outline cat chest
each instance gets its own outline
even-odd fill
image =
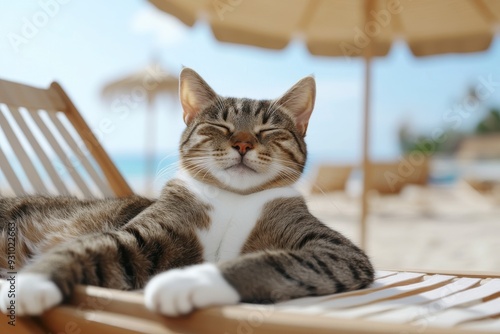
[[[210,222],[209,228],[205,229],[200,229],[196,232],[203,247],[204,260],[210,262],[218,262],[233,259],[240,255],[243,247],[256,225],[261,220],[265,220],[264,210],[267,203],[279,198],[297,196],[298,194],[295,190],[281,191],[262,192],[245,196],[227,192],[222,192],[210,199],[209,202],[212,208],[209,212]]]
[[[237,257],[240,253],[245,243],[260,217],[261,208],[249,208],[237,201],[232,200],[231,204],[225,205],[222,203],[216,202],[209,214],[210,218],[210,225],[208,229],[199,230],[197,234],[204,250],[204,260],[210,262],[217,262],[231,259]]]

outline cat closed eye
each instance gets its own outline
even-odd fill
[[[207,123],[214,127],[220,129],[218,130],[222,130],[226,135],[232,133],[231,129],[227,126],[226,125],[211,123]]]
[[[278,131],[282,130],[278,128],[271,128],[267,129],[263,129],[257,132],[257,135],[260,136],[267,135],[277,131]]]

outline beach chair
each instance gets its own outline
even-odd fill
[[[370,181],[369,190],[374,191],[382,195],[399,194],[406,185],[418,185],[423,186],[427,184],[429,173],[429,160],[425,159],[417,164],[409,163],[410,159],[402,159],[401,162],[377,163],[372,163],[369,170],[370,176]]]
[[[0,332],[25,334],[52,333],[94,333],[127,334],[131,333],[158,334],[186,333],[215,334],[223,333],[284,334],[321,334],[350,333],[393,334],[410,333],[447,334],[457,333],[472,334],[500,332],[500,275],[492,273],[434,273],[391,271],[378,271],[375,283],[367,289],[327,296],[303,298],[272,305],[241,304],[234,306],[215,307],[197,311],[187,316],[176,318],[168,318],[149,311],[144,307],[142,294],[138,292],[127,292],[88,286],[79,286],[70,302],[46,312],[41,317],[16,320],[16,328],[9,327],[5,319],[0,322]]]
[[[27,334],[58,333],[93,333],[120,334],[139,333],[156,334],[179,333],[243,333],[262,334],[281,333],[285,334],[362,333],[384,334],[393,333],[415,333],[440,334],[463,333],[471,334],[500,332],[500,273],[443,273],[394,270],[396,271],[377,271],[375,283],[363,290],[325,296],[304,298],[271,305],[242,304],[233,306],[215,307],[197,311],[187,316],[176,318],[168,318],[149,311],[144,307],[142,292],[128,292],[89,286],[78,286],[71,300],[67,303],[48,311],[39,317],[22,318],[15,317],[15,326],[8,325],[10,318],[4,315],[0,321],[0,333]],[[42,129],[44,125],[34,116],[41,110],[45,110],[56,127],[60,130],[54,117],[65,117],[84,141],[96,164],[103,176],[102,180],[110,189],[95,187],[103,195],[127,196],[131,191],[89,129],[63,90],[56,83],[44,90],[0,80],[0,102],[4,104],[0,121],[1,129],[17,153],[21,152],[21,142],[17,143],[13,126],[6,113],[11,112],[23,134],[29,137],[24,129],[23,121],[19,121],[19,109],[23,107]],[[16,194],[23,194],[26,188],[7,159],[7,153],[0,153],[2,170]],[[27,152],[19,155],[21,169],[27,173],[36,167],[33,163],[27,163],[31,156]],[[26,177],[36,192],[49,192],[36,177]],[[88,170],[83,166],[76,168],[74,164],[66,164],[69,174]],[[95,195],[77,187],[79,195],[90,197]],[[42,147],[33,149],[39,159]],[[59,182],[56,174],[51,176],[54,183]],[[81,181],[90,180],[96,183],[95,179],[89,176]],[[51,132],[41,131],[48,137]],[[26,141],[36,146],[28,137]],[[47,168],[49,163],[39,163]],[[59,185],[61,190],[70,190]],[[9,284],[1,279],[0,284]],[[86,159],[91,158],[81,152]]]
[[[310,189],[311,194],[323,193],[337,191],[345,191],[347,182],[350,176],[354,166],[346,165],[322,164],[317,167],[313,183]]]
[[[75,195],[83,198],[106,197],[122,197],[131,195],[132,191],[94,135],[70,99],[58,83],[52,83],[48,89],[41,89],[0,79],[0,196],[11,195],[24,195],[30,193],[60,195]]]

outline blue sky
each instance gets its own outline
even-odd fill
[[[110,103],[101,100],[100,91],[106,83],[142,68],[155,59],[176,76],[183,65],[195,68],[220,95],[259,98],[276,98],[304,75],[314,74],[317,80],[318,90],[316,108],[311,119],[307,139],[310,151],[328,160],[355,161],[361,154],[363,63],[359,60],[310,56],[300,42],[294,42],[284,51],[272,51],[220,43],[214,39],[209,28],[202,22],[192,28],[186,27],[174,18],[158,12],[144,0],[127,1],[113,0],[102,1],[60,0],[58,7],[52,7],[52,15],[32,35],[16,47],[12,41],[14,35],[22,36],[23,27],[29,22],[33,22],[47,3],[59,3],[55,0],[31,1],[5,1],[1,2],[0,26],[1,78],[46,87],[54,80],[61,83],[82,113],[89,124],[100,137],[105,148],[114,155],[144,153],[145,121],[145,106],[138,107],[125,118],[110,112]],[[500,82],[500,44],[497,38],[488,52],[464,55],[450,55],[422,58],[414,58],[403,43],[396,43],[388,57],[375,60],[373,76],[373,116],[371,146],[374,159],[396,159],[400,154],[397,142],[397,127],[402,122],[408,122],[417,131],[430,131],[445,127],[446,123],[443,119],[454,105],[461,102],[468,87],[476,84],[483,78],[491,77],[494,82]],[[160,156],[174,150],[183,127],[179,103],[165,98],[157,101],[156,106],[159,117],[157,124],[158,138],[157,148]],[[462,127],[472,127],[486,106],[500,105],[500,94],[497,89],[483,102],[482,106],[463,119]],[[107,122],[113,125],[103,129],[102,124]]]

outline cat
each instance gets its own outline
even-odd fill
[[[7,284],[0,290],[0,309],[4,312],[14,302],[17,315],[38,315],[69,298],[76,284],[85,284],[125,290],[143,289],[146,308],[168,316],[176,316],[188,313],[198,308],[242,302],[267,303],[361,289],[371,284],[374,278],[374,270],[368,256],[351,241],[322,223],[310,213],[302,196],[293,186],[302,174],[306,160],[306,145],[304,139],[315,101],[316,84],[313,77],[304,77],[277,100],[259,100],[221,97],[192,69],[184,68],[180,75],[180,98],[186,127],[180,141],[180,167],[178,176],[167,182],[156,201],[135,196],[123,199],[81,200],[73,198],[32,196],[0,199],[0,264],[5,275],[9,270],[7,239],[12,228],[16,230],[15,260],[17,269],[15,296],[9,296]]]

